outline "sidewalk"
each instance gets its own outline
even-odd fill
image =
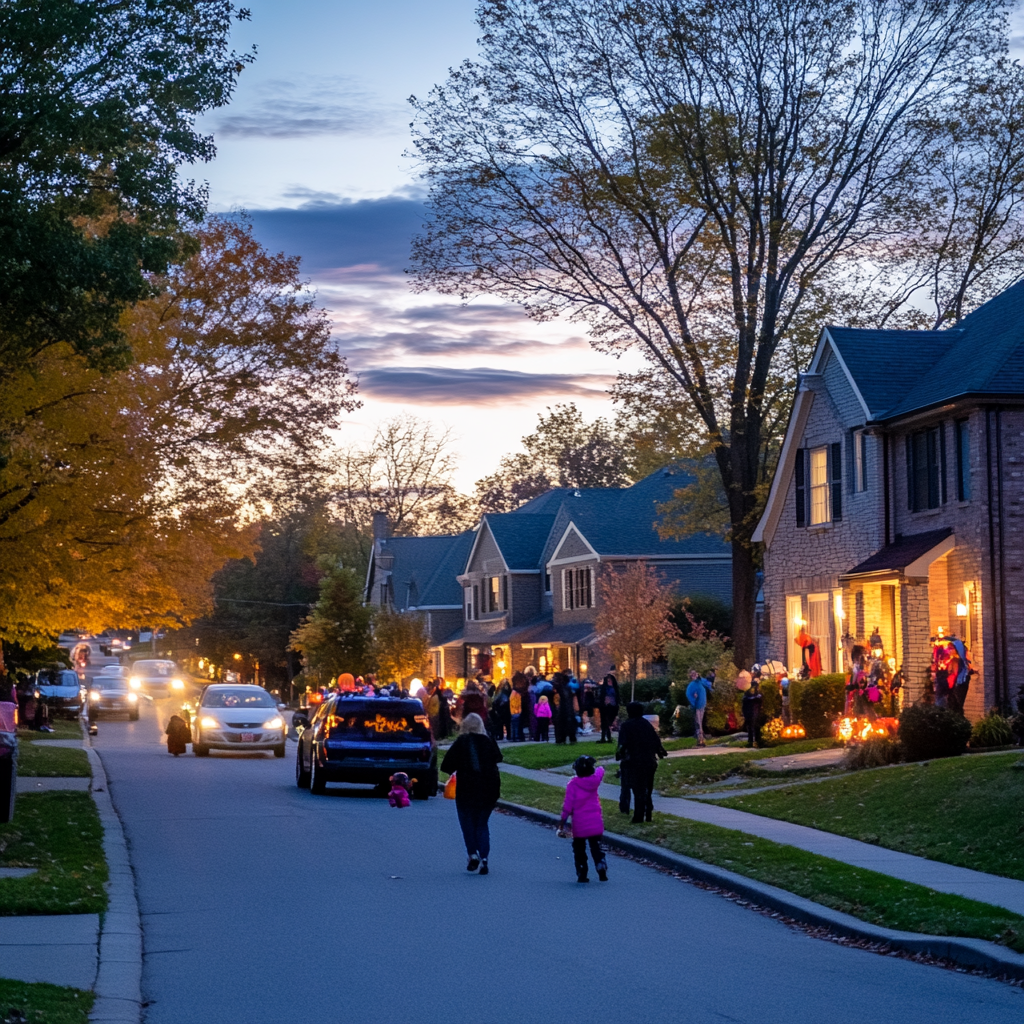
[[[668,798],[654,795],[654,808],[660,812],[745,833],[933,889],[990,904],[1024,915],[1024,882],[967,869],[895,851],[800,825],[768,818],[747,812],[682,798]],[[549,785],[563,786],[563,777],[551,772],[502,764],[502,771]],[[600,788],[601,798],[618,801],[619,786],[604,784]]]

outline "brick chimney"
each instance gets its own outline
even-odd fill
[[[387,516],[385,512],[381,511],[373,512],[372,523],[372,534],[374,543],[383,542],[389,535],[389,530]]]

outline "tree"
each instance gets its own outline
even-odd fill
[[[451,449],[452,432],[405,413],[380,424],[368,445],[345,452],[331,482],[339,505],[347,518],[365,532],[369,532],[374,512],[384,512],[390,528],[396,534],[441,534],[460,531],[470,525],[473,515],[468,499],[458,493],[451,482],[457,461]]]
[[[407,678],[423,673],[427,664],[430,642],[425,619],[418,614],[404,614],[384,606],[376,612],[373,624],[375,660],[378,673],[384,682],[401,682]]]
[[[323,566],[325,573],[320,583],[319,597],[312,611],[291,634],[291,649],[299,652],[310,676],[321,685],[343,672],[364,676],[372,667],[372,639],[371,632],[372,610],[362,604],[362,582],[353,570],[337,566]]]
[[[631,562],[625,569],[611,569],[603,574],[599,582],[600,601],[596,621],[596,630],[600,637],[599,642],[616,664],[626,663],[631,685],[631,701],[635,695],[635,686],[640,662],[658,657],[663,651],[666,644],[679,638],[679,631],[671,619],[675,598],[673,592],[661,582],[656,571],[643,561]]]
[[[232,19],[249,17],[227,0],[6,0],[0,8],[0,272],[0,377],[52,344],[63,343],[95,365],[125,366],[131,353],[119,318],[124,310],[153,291],[146,273],[161,273],[182,251],[181,228],[203,219],[206,189],[180,177],[180,165],[213,158],[213,140],[195,131],[195,116],[229,102],[238,75],[254,55],[233,53],[227,44]]]
[[[460,295],[491,293],[522,303],[536,319],[565,315],[588,324],[594,345],[611,353],[637,347],[699,425],[704,449],[715,463],[728,515],[733,567],[734,640],[741,664],[753,659],[756,553],[750,540],[766,496],[795,368],[803,364],[821,324],[837,311],[876,315],[887,306],[873,274],[918,227],[905,216],[921,180],[935,182],[933,121],[940,110],[951,116],[981,84],[1001,74],[997,59],[1006,44],[1006,5],[997,0],[724,0],[715,4],[662,0],[592,0],[505,0],[480,7],[481,58],[461,65],[416,108],[415,140],[430,189],[431,220],[413,247],[418,286]],[[993,267],[993,281],[1008,271]]]
[[[476,503],[481,512],[501,512],[510,511],[553,486],[579,488],[622,487],[630,483],[627,455],[613,425],[601,416],[588,424],[574,402],[557,405],[538,415],[538,424],[534,432],[521,439],[526,452],[506,455],[495,473],[476,482]]]

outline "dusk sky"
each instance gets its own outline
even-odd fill
[[[233,104],[206,117],[202,126],[216,135],[218,158],[192,172],[209,183],[212,211],[248,210],[259,238],[266,246],[301,256],[303,271],[332,315],[337,342],[359,380],[363,408],[348,417],[342,441],[359,441],[377,422],[405,409],[455,429],[461,466],[456,483],[466,492],[534,427],[536,412],[559,401],[574,400],[589,417],[614,411],[606,391],[625,362],[595,352],[574,324],[534,324],[516,307],[479,299],[467,306],[441,296],[412,294],[405,275],[411,238],[423,221],[422,193],[409,152],[410,94],[425,96],[433,85],[444,81],[448,68],[477,53],[473,0],[289,0],[255,0],[251,21],[237,26],[235,48],[259,47],[256,63],[244,71]]]

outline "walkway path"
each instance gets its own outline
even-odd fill
[[[899,852],[793,823],[781,821],[742,811],[687,799],[662,797],[655,795],[654,808],[661,812],[742,832],[906,881],[1004,908],[1024,916],[1024,882],[980,872]],[[503,771],[550,785],[562,785],[561,778],[549,772],[502,764]],[[618,801],[619,787],[605,784],[600,787],[601,798]]]

